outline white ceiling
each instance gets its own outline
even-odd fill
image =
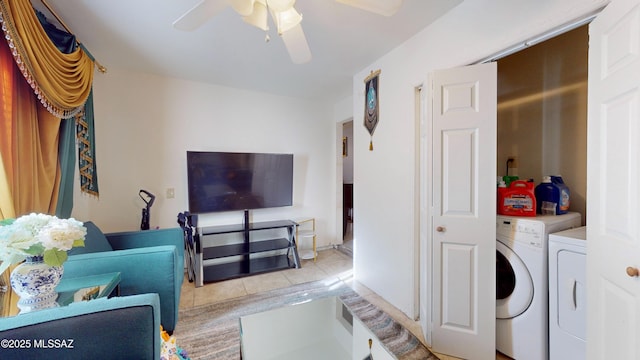
[[[309,63],[296,65],[291,62],[283,43],[273,31],[275,27],[271,23],[270,42],[265,42],[265,32],[245,23],[230,7],[193,32],[180,31],[173,28],[172,22],[196,4],[199,0],[45,0],[101,64],[108,68],[142,72],[233,87],[267,92],[286,96],[335,100],[343,98],[351,93],[352,76],[427,26],[463,0],[405,0],[400,10],[393,17],[384,17],[338,3],[332,0],[298,0],[295,7],[303,16],[302,25],[314,58]],[[41,0],[31,0],[35,7],[42,8]]]

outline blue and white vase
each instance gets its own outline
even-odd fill
[[[58,294],[56,288],[62,278],[63,270],[63,266],[51,266],[44,263],[43,255],[27,257],[26,261],[17,266],[11,273],[10,278],[11,287],[20,298],[17,304],[21,314],[22,313],[58,306],[56,302]]]

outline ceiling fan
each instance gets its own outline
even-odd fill
[[[243,19],[247,23],[265,31],[269,30],[268,21],[269,13],[277,29],[277,33],[282,39],[293,63],[300,64],[311,61],[311,53],[303,30],[301,26],[302,16],[294,7],[296,0],[202,0],[172,23],[177,30],[192,31],[217,15],[228,6],[232,7]],[[363,10],[386,16],[391,16],[400,8],[403,0],[336,0],[336,2],[359,8]],[[268,33],[265,41],[269,41]]]

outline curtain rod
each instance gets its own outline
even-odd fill
[[[490,56],[472,63],[474,64],[481,64],[495,61],[519,51],[544,41],[556,36],[567,32],[589,23],[602,11],[604,6],[584,15],[583,16],[568,23],[559,26],[533,38],[531,38]]]
[[[47,9],[65,29],[68,33],[73,34],[73,33],[69,28],[64,22],[50,6],[45,0],[40,0],[41,2]],[[107,68],[99,63],[94,57],[94,61],[97,68],[101,73],[105,73],[107,72]],[[76,41],[79,45],[81,43],[76,36]]]

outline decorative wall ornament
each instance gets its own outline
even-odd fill
[[[371,71],[371,74],[364,80],[365,84],[365,107],[364,126],[369,131],[371,139],[370,140],[369,150],[372,151],[373,149],[372,137],[379,120],[379,77],[381,70]]]

